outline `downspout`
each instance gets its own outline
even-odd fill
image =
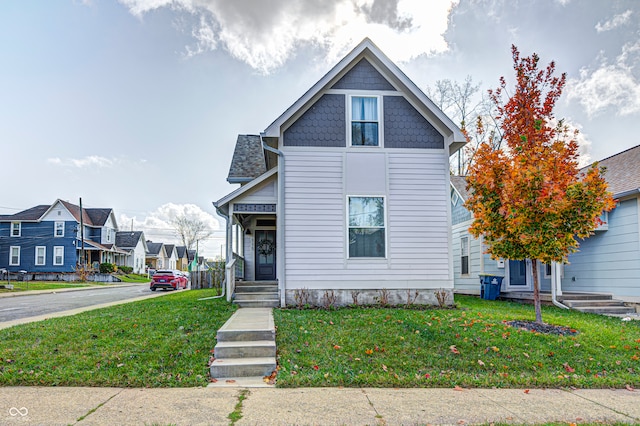
[[[226,288],[228,284],[226,277],[226,272],[225,275],[225,279],[222,285],[222,291],[221,295],[197,299],[200,300],[208,300],[220,298],[224,297],[226,293]],[[214,203],[214,205],[217,214],[225,219],[225,229],[229,229],[227,225],[230,219],[228,215],[225,215],[219,207]],[[225,244],[227,245],[227,249],[225,251],[225,267],[228,263],[228,258],[229,254],[228,245],[228,240],[225,240]]]
[[[561,277],[560,266],[562,265],[556,262],[552,262],[551,290],[552,294],[552,303],[556,306],[560,308],[566,309],[570,309],[569,307],[559,302],[556,297],[557,287],[561,281]]]
[[[286,304],[285,290],[286,288],[285,282],[284,253],[284,233],[285,229],[284,206],[284,166],[285,160],[284,153],[277,149],[270,147],[263,139],[264,133],[260,133],[260,139],[265,150],[275,154],[279,156],[278,165],[278,183],[277,206],[276,212],[277,216],[277,238],[276,236],[277,270],[278,284],[280,296],[280,306],[285,308]]]

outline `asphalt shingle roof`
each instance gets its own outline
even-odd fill
[[[248,182],[263,174],[267,171],[263,147],[260,137],[256,135],[238,135],[236,144],[227,180],[231,183]]]
[[[451,175],[450,178],[451,183],[460,195],[462,197],[463,201],[467,201],[470,194],[467,190],[466,185],[467,187],[466,177],[462,176],[455,176]]]
[[[640,189],[640,145],[634,147],[599,161],[598,162],[599,166],[603,166],[607,169],[604,175],[605,179],[609,185],[609,189],[615,196],[630,191]],[[585,167],[582,171],[587,171]]]
[[[140,240],[142,236],[142,231],[122,231],[116,233],[116,238],[115,243],[117,247],[124,248],[135,248]]]
[[[0,215],[0,221],[34,221],[39,219],[50,207],[50,205],[39,205],[11,215]]]

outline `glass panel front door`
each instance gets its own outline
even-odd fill
[[[526,287],[527,285],[526,273],[527,269],[526,266],[526,261],[516,260],[509,260],[509,286],[521,286]]]
[[[256,280],[276,280],[276,230],[255,230],[255,240]]]

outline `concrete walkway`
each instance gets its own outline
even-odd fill
[[[462,389],[301,388],[297,389],[255,388],[249,389],[213,388],[131,389],[109,388],[30,387],[0,387],[0,424],[67,425],[230,425],[229,414],[234,413],[242,416],[236,425],[401,425],[447,424],[456,425],[502,423],[538,424],[548,422],[585,423],[640,423],[640,392],[624,390],[532,390]]]

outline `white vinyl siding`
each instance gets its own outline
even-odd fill
[[[480,290],[479,278],[478,274],[485,273],[504,275],[504,269],[499,272],[495,269],[496,261],[490,259],[488,255],[483,255],[480,240],[475,238],[469,234],[468,229],[473,221],[469,220],[452,226],[452,230],[454,281],[454,289],[479,294]],[[468,238],[469,250],[469,274],[462,274],[462,249],[461,244],[464,238]]]
[[[564,277],[562,281],[562,291],[600,292],[611,293],[618,297],[623,296],[640,297],[640,287],[637,280],[640,275],[640,214],[637,199],[630,199],[619,202],[616,208],[609,213],[608,231],[598,232],[586,239],[580,241],[579,251],[569,256],[569,264],[564,265]]]
[[[37,246],[35,249],[35,265],[38,266],[42,266],[46,264],[46,247],[44,246]]]
[[[9,265],[12,266],[19,266],[20,264],[20,251],[21,251],[19,246],[12,246],[10,247],[9,260]]]
[[[449,270],[450,259],[448,210],[449,194],[446,178],[448,170],[448,158],[444,152],[422,153],[405,151],[380,153],[385,159],[382,164],[386,178],[379,194],[368,190],[367,196],[383,196],[385,200],[387,240],[387,258],[348,258],[347,226],[346,221],[348,195],[361,195],[347,192],[345,179],[346,155],[344,151],[324,151],[292,149],[286,151],[285,190],[285,238],[286,276],[287,288],[389,288],[451,288],[453,283]]]
[[[64,263],[64,247],[62,246],[54,246],[53,255],[53,264],[57,266],[63,265]]]

